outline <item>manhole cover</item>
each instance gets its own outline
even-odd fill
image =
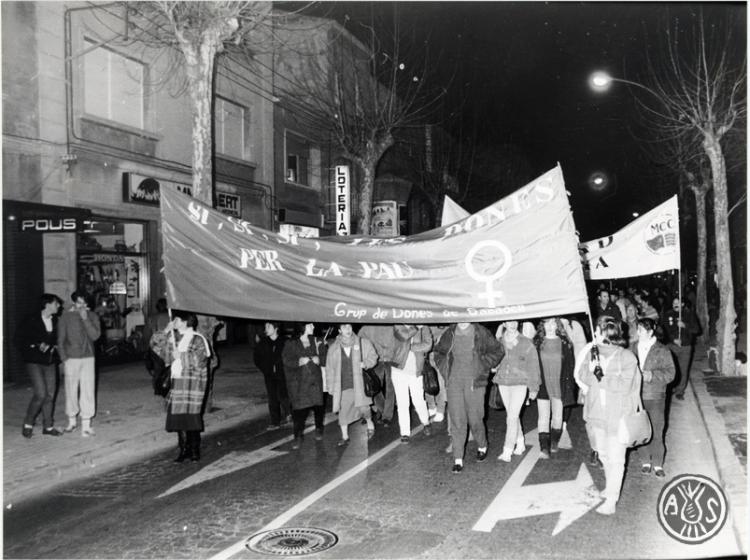
[[[246,546],[249,550],[260,553],[282,556],[299,556],[317,553],[329,549],[338,543],[338,537],[332,532],[316,528],[280,528],[259,533],[252,536],[246,541]]]

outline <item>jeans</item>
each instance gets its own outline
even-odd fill
[[[53,413],[54,397],[57,385],[57,364],[48,365],[33,363],[26,363],[26,370],[32,384],[33,396],[28,406],[24,421],[24,424],[33,426],[36,418],[40,412],[42,413],[43,425],[45,429],[53,427]]]
[[[677,395],[682,395],[686,390],[689,378],[689,373],[693,355],[694,346],[679,346],[672,343],[668,346],[674,357],[677,367],[677,372],[679,380],[673,392]]]
[[[64,363],[65,409],[70,423],[74,423],[75,419],[80,412],[81,420],[87,420],[95,416],[95,357],[86,358],[70,358]]]
[[[637,449],[637,454],[642,463],[647,463],[662,467],[665,454],[664,434],[665,424],[665,419],[666,397],[656,399],[643,399],[643,405],[649,416],[652,427],[652,440],[646,445],[642,446]]]
[[[506,431],[504,443],[504,449],[513,450],[517,440],[521,429],[520,414],[526,398],[527,390],[527,385],[516,385],[512,386],[498,385],[499,392],[506,410]]]

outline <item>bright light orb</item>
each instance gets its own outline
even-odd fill
[[[603,92],[609,90],[614,79],[606,72],[602,71],[596,71],[591,74],[589,78],[589,84],[592,90],[599,92]]]
[[[641,215],[637,212],[633,212],[632,215],[635,218],[637,218]]]
[[[589,186],[593,191],[598,192],[602,192],[608,187],[609,183],[609,179],[605,172],[597,171],[592,173],[589,177],[588,182]]]

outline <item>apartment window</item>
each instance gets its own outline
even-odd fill
[[[140,129],[144,129],[144,88],[145,66],[139,62],[102,47],[96,47],[94,42],[86,40],[84,60],[84,111],[88,114]]]
[[[218,97],[215,100],[215,148],[218,153],[240,159],[250,159],[249,141],[249,109],[222,98]]]
[[[285,178],[286,182],[296,183],[307,186],[311,186],[310,179],[310,160],[311,150],[310,143],[305,139],[292,133],[286,132],[286,163]]]

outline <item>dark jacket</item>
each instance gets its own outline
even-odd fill
[[[657,341],[652,345],[647,354],[643,364],[640,364],[641,371],[651,371],[653,376],[650,382],[643,380],[642,387],[642,398],[645,400],[656,400],[665,397],[667,385],[675,378],[676,371],[674,361],[671,352],[662,344]],[[637,344],[634,352],[638,355]]]
[[[275,340],[271,340],[268,336],[263,336],[257,345],[254,351],[254,363],[262,372],[267,377],[272,377],[284,379],[284,368],[282,355],[285,342],[284,338],[280,336]]]
[[[22,355],[24,362],[30,363],[47,364],[59,363],[59,356],[56,349],[57,341],[57,327],[58,317],[55,315],[51,317],[53,328],[52,332],[47,331],[41,316],[41,310],[34,314],[30,315],[24,319],[15,338]],[[51,347],[47,352],[42,352],[39,347],[43,342]]]
[[[433,339],[432,334],[429,328],[425,326],[399,325],[394,325],[394,335],[397,340],[405,343],[405,355],[402,366],[396,366],[401,368],[405,365],[409,350],[415,354],[416,373],[418,378],[422,375],[425,357],[433,347]]]
[[[597,301],[592,314],[595,323],[600,316],[609,316],[613,317],[617,321],[622,321],[622,315],[618,306],[614,303],[610,301],[604,309],[601,308],[598,301]]]
[[[695,344],[696,336],[700,334],[701,330],[699,322],[695,313],[683,307],[682,320],[686,327],[679,329],[679,312],[670,309],[663,315],[661,320],[664,330],[666,343],[675,343],[679,341],[681,346],[690,346]]]
[[[562,353],[561,360],[562,362],[560,376],[561,399],[564,406],[571,406],[577,404],[577,384],[574,377],[575,369],[575,356],[572,343],[567,338],[561,338],[562,342]],[[541,372],[541,383],[544,389],[540,390],[540,394],[547,394],[544,378],[543,365],[539,354],[539,364]],[[539,353],[539,346],[537,350]]]
[[[287,388],[292,408],[298,410],[323,404],[323,384],[321,366],[325,366],[326,346],[310,335],[309,340],[310,344],[306,349],[299,338],[295,338],[286,342],[282,351],[283,362]],[[300,366],[298,360],[303,357],[318,357],[320,365],[309,361],[304,365]]]
[[[483,389],[487,387],[490,369],[496,366],[504,356],[504,350],[501,343],[497,340],[487,328],[480,324],[474,323],[474,354],[472,364],[474,375],[473,388],[478,389]],[[451,325],[442,335],[434,349],[434,359],[438,370],[443,376],[447,384],[450,378],[453,362],[453,347],[456,325]]]

